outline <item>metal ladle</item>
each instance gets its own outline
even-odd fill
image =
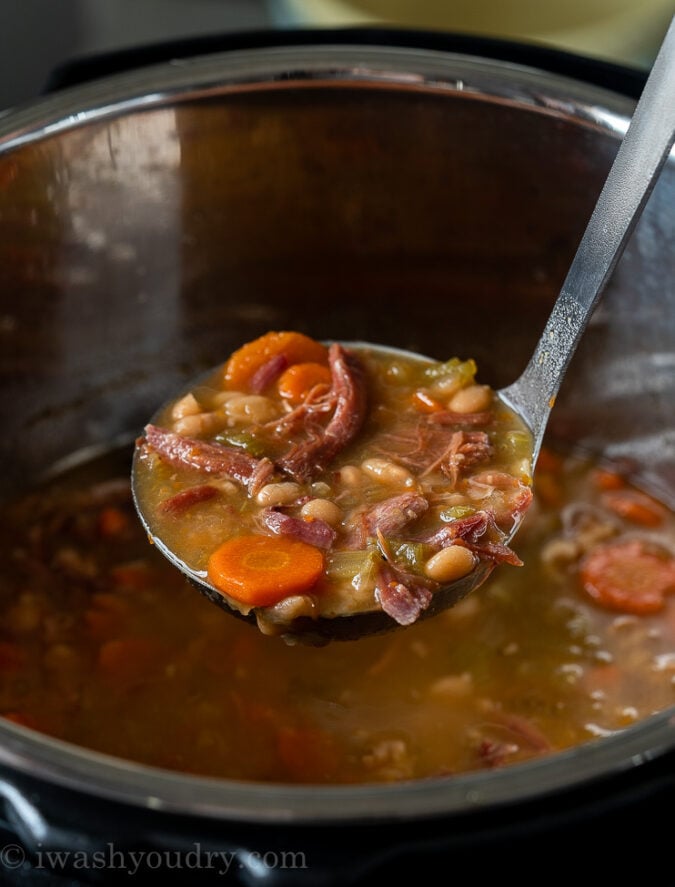
[[[557,299],[527,367],[516,381],[495,394],[511,409],[520,415],[532,433],[532,468],[536,462],[552,408],[569,364],[593,312],[641,214],[675,139],[675,23],[673,19],[658,54]],[[308,620],[291,635],[306,642],[321,643],[333,639],[352,639],[396,627],[396,623],[383,612],[370,611],[342,617]],[[470,574],[435,592],[431,605],[424,613],[424,619],[450,607],[485,581],[493,565],[481,560]],[[221,593],[190,568],[159,540],[155,540],[163,554],[176,566],[211,600],[238,617],[242,615],[231,609]],[[146,530],[150,528],[134,493],[137,509]],[[517,520],[505,542],[510,541],[520,525]],[[134,487],[134,473],[132,469],[132,491]]]

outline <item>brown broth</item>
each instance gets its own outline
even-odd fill
[[[525,567],[499,567],[482,588],[449,612],[394,633],[320,648],[292,646],[225,615],[194,590],[147,541],[133,511],[128,484],[129,454],[125,451],[81,467],[3,509],[1,520],[6,553],[0,573],[0,713],[16,722],[85,747],[162,768],[235,779],[296,783],[361,783],[423,778],[511,764],[573,746],[624,728],[673,702],[675,695],[675,596],[667,598],[662,612],[644,617],[603,610],[581,590],[576,569],[579,553],[611,539],[642,537],[674,555],[675,516],[645,498],[657,521],[650,526],[619,516],[610,503],[614,479],[580,456],[555,457],[546,452],[535,483],[535,501],[517,538]]]

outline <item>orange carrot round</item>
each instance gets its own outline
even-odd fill
[[[97,528],[100,535],[104,538],[111,539],[123,535],[130,525],[130,519],[128,515],[119,508],[112,506],[105,506],[99,513],[97,521]]]
[[[603,504],[621,517],[639,525],[647,527],[658,527],[664,522],[666,514],[665,508],[645,494],[636,490],[607,491],[602,498]]]
[[[313,339],[301,333],[290,331],[272,331],[244,345],[231,355],[225,366],[224,379],[226,387],[232,390],[246,390],[248,384],[255,373],[259,369],[271,359],[279,355],[285,355],[289,365],[306,362],[327,364],[327,350],[325,346]]]
[[[292,539],[259,535],[244,535],[230,539],[214,551],[208,561],[208,576],[214,586],[236,600],[251,606],[270,606],[291,595],[304,593],[313,587],[324,571],[324,555],[320,550],[306,543]]]
[[[639,539],[628,542],[614,542],[596,548],[585,557],[580,566],[580,580],[585,591],[598,603],[607,609],[638,615],[647,615],[661,611],[664,605],[664,595],[675,591],[675,558],[659,555]]]
[[[596,468],[591,473],[591,479],[596,489],[603,491],[614,490],[619,490],[626,487],[626,480],[619,472],[604,468]]]
[[[292,365],[280,376],[277,385],[279,394],[291,404],[296,405],[302,403],[308,393],[316,386],[321,384],[331,386],[331,373],[328,367],[322,364],[314,362],[305,362]]]

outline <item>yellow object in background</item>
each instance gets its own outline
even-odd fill
[[[650,66],[675,10],[675,0],[563,0],[557,3],[546,0],[277,0],[270,3],[270,11],[276,23],[283,26],[319,26],[382,25],[447,31],[544,44],[584,55],[645,67]]]

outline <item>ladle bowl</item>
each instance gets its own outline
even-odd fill
[[[290,643],[300,642],[320,646],[332,640],[349,640],[393,630],[398,624],[380,608],[337,617],[297,617],[284,633],[285,640]],[[139,495],[139,467],[142,461],[141,449],[136,447],[132,461],[131,486],[135,507],[146,533],[160,552],[207,598],[226,612],[251,623],[256,624],[256,611],[244,613],[230,604],[228,598],[209,582],[204,571],[196,570],[180,557],[155,529],[152,518],[146,511],[143,495]],[[487,579],[495,566],[491,561],[479,559],[471,573],[441,588],[434,593],[431,603],[422,613],[420,618],[426,619],[454,605]],[[341,342],[346,349],[358,351],[364,349],[408,360],[413,359],[426,362],[432,359],[393,347],[362,342]],[[194,380],[178,394],[178,398],[205,385],[222,371],[222,367],[214,367]],[[150,425],[160,425],[167,411],[168,404],[163,404],[149,420]],[[509,539],[517,528],[519,520],[514,522]]]

